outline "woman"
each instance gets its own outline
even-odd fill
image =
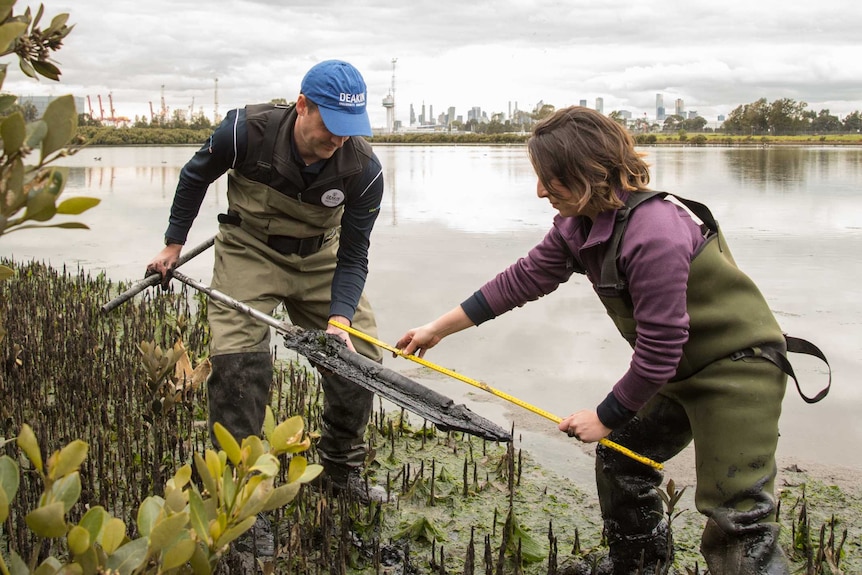
[[[774,485],[779,416],[786,383],[785,372],[751,350],[768,349],[782,355],[785,344],[781,329],[756,285],[737,268],[711,212],[701,204],[648,190],[649,171],[626,129],[599,113],[579,106],[559,110],[536,126],[528,143],[529,156],[538,178],[537,193],[559,212],[544,240],[453,310],[420,327],[409,330],[396,344],[405,353],[422,355],[448,335],[482,323],[555,290],[574,273],[586,274],[619,331],[633,347],[631,363],[597,408],[576,410],[559,424],[559,430],[584,442],[596,442],[605,437],[655,461],[666,462],[694,440],[697,460],[696,506],[707,518],[701,549],[712,575],[786,574],[790,568],[778,542]],[[647,574],[672,560],[672,543],[657,488],[662,480],[661,472],[601,445],[597,446],[596,477],[609,553],[600,566],[600,573],[634,574],[643,560]]]

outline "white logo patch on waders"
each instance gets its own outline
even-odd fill
[[[325,206],[330,207],[334,207],[340,205],[344,201],[345,195],[343,191],[339,189],[335,188],[336,189],[331,189],[323,193],[321,197],[321,203]]]

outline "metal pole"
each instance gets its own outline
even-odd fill
[[[161,280],[161,276],[157,272],[149,275],[143,280],[135,284],[118,296],[105,304],[101,307],[101,311],[105,313],[109,312],[149,287],[153,287],[159,284]],[[177,261],[176,267],[179,267],[214,245],[215,235],[211,238],[182,255]]]
[[[301,328],[279,320],[273,317],[251,307],[199,281],[195,280],[180,272],[174,271],[171,277],[204,293],[212,299],[228,305],[236,310],[246,314],[273,327],[280,333],[287,335],[291,335],[301,331]]]

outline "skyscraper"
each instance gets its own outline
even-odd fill
[[[663,100],[663,95],[660,93],[656,95],[656,121],[662,121],[666,119],[666,114],[664,105]]]
[[[595,109],[600,113],[604,113],[603,110],[603,98],[601,97],[597,97],[595,101]]]

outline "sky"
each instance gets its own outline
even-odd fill
[[[150,116],[150,104],[158,114],[163,102],[169,111],[194,109],[212,119],[235,107],[282,98],[295,101],[303,75],[313,64],[326,59],[345,59],[361,70],[368,87],[369,116],[375,129],[387,126],[382,100],[394,89],[396,119],[407,126],[411,103],[418,116],[423,106],[436,117],[452,106],[466,121],[468,109],[479,107],[488,114],[533,109],[541,102],[558,108],[603,98],[605,113],[625,109],[635,117],[655,117],[656,94],[662,94],[669,114],[678,98],[684,100],[686,112],[695,111],[710,123],[744,103],[785,98],[807,103],[810,110],[828,109],[841,119],[862,107],[862,3],[845,0],[821,0],[817,2],[633,0],[373,0],[296,2],[292,0],[45,0],[46,20],[66,11],[75,27],[54,59],[62,71],[61,82],[30,80],[11,65],[2,91],[24,96],[72,94],[89,100],[98,117],[98,97],[109,116],[109,94],[117,116]],[[15,14],[39,3],[18,0]]]

